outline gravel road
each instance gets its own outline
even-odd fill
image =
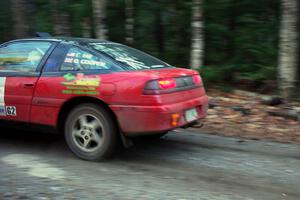
[[[170,133],[159,141],[140,141],[131,148],[124,150],[120,150],[114,158],[104,162],[96,163],[79,160],[69,151],[61,137],[42,133],[18,131],[10,129],[2,129],[0,136],[0,199],[102,199],[123,199],[128,200],[145,199],[173,199],[177,200],[202,199],[213,200],[258,199],[300,199],[300,145],[274,143],[265,141],[255,141],[201,134],[186,130],[180,130]]]

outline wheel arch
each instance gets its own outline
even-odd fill
[[[117,127],[117,130],[120,131],[119,125],[116,114],[114,113],[107,103],[106,103],[102,100],[98,98],[94,97],[84,96],[80,96],[82,97],[75,97],[68,100],[62,105],[58,115],[57,122],[57,127],[59,132],[62,133],[64,132],[64,125],[67,118],[72,109],[81,104],[86,103],[92,103],[100,106],[106,109],[110,114],[114,122]]]

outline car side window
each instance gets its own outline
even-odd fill
[[[19,42],[15,43],[9,44],[8,45],[1,48],[0,49],[0,72],[35,72],[37,69],[42,59],[48,50],[51,46],[51,42]]]
[[[68,52],[60,68],[60,71],[79,71],[100,70],[110,70],[113,66],[113,64],[108,60],[100,55],[96,56],[92,54],[77,47],[71,47]]]

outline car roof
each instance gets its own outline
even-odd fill
[[[31,40],[40,41],[44,41],[61,42],[73,42],[77,43],[81,45],[85,45],[89,43],[107,43],[119,44],[117,43],[105,40],[96,39],[88,38],[70,37],[34,37],[36,38],[31,38],[21,39],[13,40],[16,41],[33,41]]]

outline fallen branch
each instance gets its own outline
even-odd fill
[[[300,121],[300,116],[296,111],[292,110],[287,110],[289,111],[268,111],[269,114],[273,116],[284,117],[282,118],[290,119],[298,121]]]
[[[270,106],[276,106],[288,103],[282,98],[280,97],[264,97],[261,101],[262,104]]]

